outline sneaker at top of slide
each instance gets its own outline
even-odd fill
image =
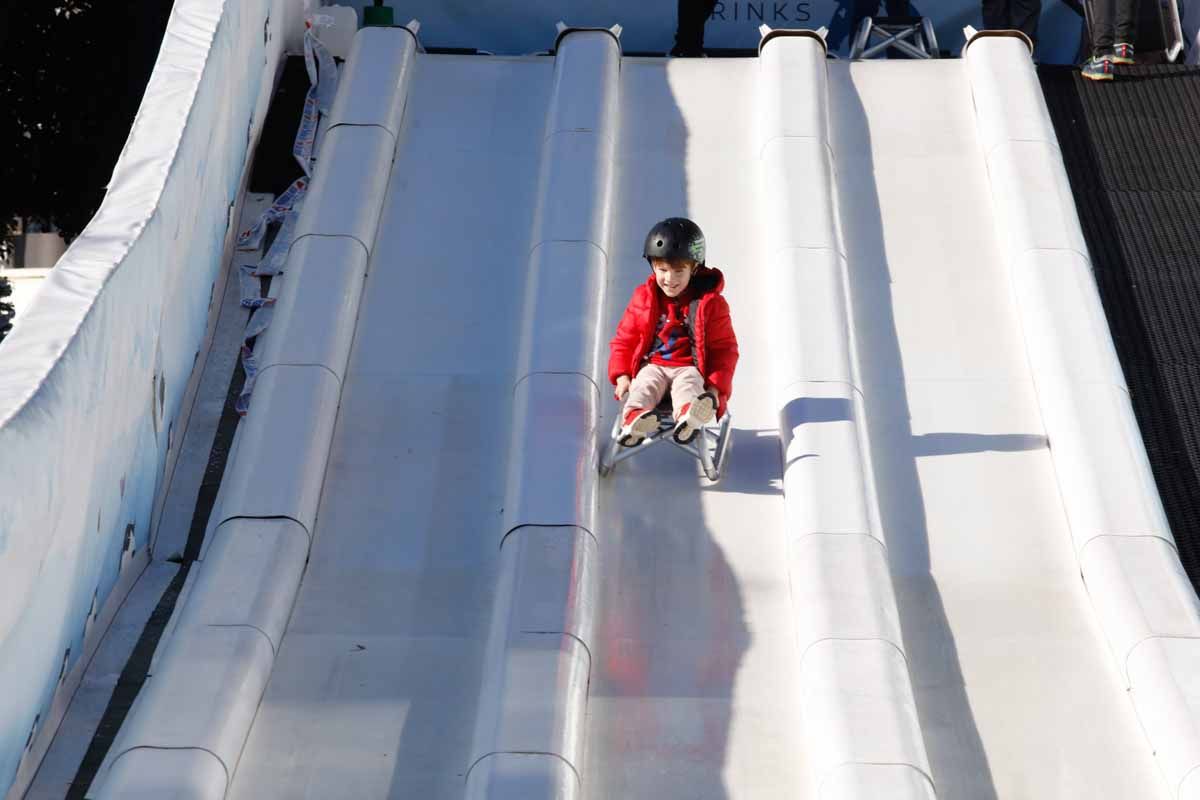
[[[652,409],[631,408],[625,412],[623,424],[618,437],[618,442],[621,446],[630,447],[637,446],[650,434],[657,430],[659,424],[656,412]]]
[[[681,408],[674,431],[674,440],[681,444],[686,444],[690,442],[701,428],[713,419],[717,403],[715,395],[710,391],[705,391],[696,398],[692,403],[684,404]]]
[[[1133,43],[1119,42],[1114,45],[1111,60],[1113,64],[1126,65],[1130,65],[1135,64],[1135,56]]]
[[[1082,76],[1087,79],[1097,81],[1112,81],[1114,76],[1111,58],[1107,56],[1090,58],[1084,65],[1081,71]]]

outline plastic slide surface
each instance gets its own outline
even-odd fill
[[[829,98],[838,205],[850,273],[851,298],[879,504],[919,718],[939,798],[1075,797],[1168,797],[1093,612],[1079,569],[1032,377],[993,199],[965,62],[879,62],[829,65]]]
[[[1155,758],[1151,743],[1166,730],[1155,697],[1187,655],[1139,652],[1128,675],[1115,657],[1139,580],[1160,567],[1087,547],[1070,438],[1054,429],[1077,384],[1047,377],[1045,353],[1088,320],[1053,286],[1038,297],[1064,303],[1057,332],[1036,327],[1022,257],[1057,244],[1018,245],[1026,227],[1069,233],[1072,220],[1023,213],[996,153],[1030,138],[989,129],[991,61],[827,61],[819,37],[787,31],[769,35],[758,58],[673,60],[621,56],[619,31],[563,30],[553,57],[426,55],[406,30],[361,32],[349,57],[263,350],[263,370],[225,478],[203,559],[154,670],[89,797],[150,798],[171,787],[197,798],[327,797],[525,800],[547,798],[900,798],[1179,798],[1192,750]],[[640,249],[647,228],[668,215],[694,218],[708,235],[708,263],[723,270],[741,353],[732,401],[733,446],[720,483],[703,480],[696,461],[668,446],[651,447],[600,479],[595,462],[618,408],[605,374],[608,343],[633,288],[649,274]],[[1041,119],[1030,100],[1004,94],[1008,120]],[[1123,551],[1128,541],[1101,529],[1102,547]],[[1169,549],[1170,532],[1140,534]]]

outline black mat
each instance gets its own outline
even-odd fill
[[[1119,68],[1116,80],[1100,84],[1084,80],[1071,68],[1042,67],[1038,73],[1058,136],[1101,295],[1156,480],[1184,566],[1194,586],[1200,588],[1200,122],[1200,69],[1168,65]]]

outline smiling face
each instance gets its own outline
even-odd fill
[[[657,284],[664,294],[673,298],[679,296],[687,287],[696,267],[696,262],[685,259],[670,261],[659,258],[651,259],[653,273]]]

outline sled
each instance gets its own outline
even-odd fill
[[[658,429],[652,432],[639,444],[631,447],[624,447],[619,444],[619,436],[622,425],[622,412],[616,413],[609,439],[600,456],[599,473],[605,477],[620,463],[640,453],[660,441],[665,441],[695,457],[701,464],[705,475],[712,483],[720,480],[730,444],[731,414],[728,410],[721,418],[715,419],[700,429],[686,445],[676,442],[673,436],[675,424],[672,405],[668,396],[655,410],[658,420]]]

